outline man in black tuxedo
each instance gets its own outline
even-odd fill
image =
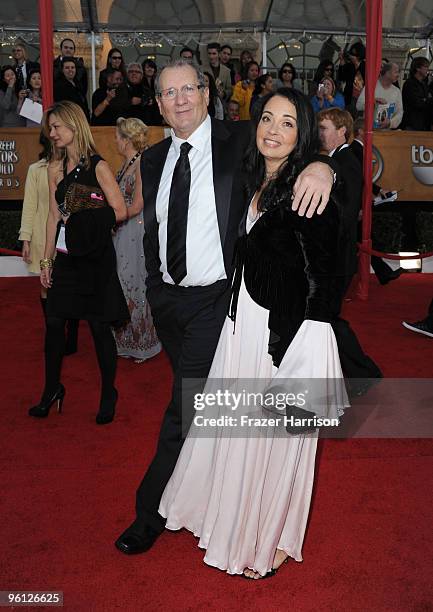
[[[344,241],[341,246],[341,255],[340,274],[335,292],[335,300],[334,305],[335,319],[332,323],[338,346],[343,373],[348,378],[356,379],[361,378],[377,378],[382,376],[380,370],[373,360],[364,353],[355,335],[348,322],[340,317],[343,299],[358,268],[357,247],[357,235],[358,219],[362,204],[362,196],[363,180],[362,169],[356,156],[349,147],[353,139],[353,119],[349,112],[338,108],[331,108],[318,112],[319,133],[323,150],[339,164],[341,180],[338,187],[340,197],[342,225],[344,229]]]
[[[26,89],[27,78],[31,70],[40,70],[40,65],[36,62],[29,61],[26,57],[26,50],[23,44],[15,44],[12,50],[12,55],[14,59],[15,63],[14,68],[17,78],[17,90],[20,91]]]
[[[403,271],[401,267],[394,270],[380,257],[372,255],[371,258],[371,265],[381,285],[384,285],[395,279],[399,278]],[[357,157],[362,173],[363,169],[364,137],[364,118],[357,118],[354,123],[354,139],[350,146],[350,150]],[[378,196],[380,193],[384,197],[386,197],[379,184],[373,183],[372,188],[372,192],[374,196]],[[359,236],[361,231],[359,227]]]
[[[166,522],[158,513],[160,498],[172,473],[193,416],[193,402],[187,399],[197,390],[188,386],[187,379],[205,379],[208,374],[228,307],[234,248],[241,220],[246,210],[245,183],[241,168],[243,157],[251,135],[249,122],[226,122],[210,119],[207,110],[209,93],[199,68],[184,60],[178,60],[162,70],[157,85],[158,104],[165,121],[172,126],[171,136],[143,153],[141,161],[142,194],[144,202],[143,217],[145,230],[144,249],[147,272],[147,294],[157,332],[173,368],[174,378],[171,401],[164,416],[156,453],[137,492],[136,503],[136,521],[116,540],[116,547],[125,554],[141,553],[149,549],[164,528]],[[302,214],[312,215],[322,197],[322,208],[326,205],[333,182],[333,172],[328,164],[311,164],[299,178],[294,204]]]

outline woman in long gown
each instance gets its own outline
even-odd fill
[[[332,397],[318,413],[337,419],[346,405],[340,364],[328,306],[337,260],[339,217],[335,201],[331,199],[323,214],[307,220],[291,210],[291,191],[297,176],[317,144],[314,113],[307,98],[298,90],[283,88],[265,98],[257,119],[256,145],[251,149],[248,166],[256,186],[245,222],[245,234],[239,239],[230,318],[225,321],[204,393],[212,392],[222,379],[230,379],[230,389],[240,390],[245,379],[255,379],[255,392],[260,383],[264,391],[274,384],[286,385],[292,378],[295,385],[308,379],[326,379]],[[231,573],[255,579],[273,574],[288,557],[302,561],[302,546],[311,500],[317,439],[317,430],[291,436],[282,428],[268,426],[265,431],[242,436],[228,424],[205,431],[194,419],[172,476],[162,496],[159,513],[167,519],[166,528],[174,530],[186,528],[199,538],[198,546],[206,550],[205,563]],[[205,406],[202,417],[219,417],[223,412]],[[236,414],[228,408],[225,413]]]
[[[153,323],[149,305],[146,299],[146,269],[144,264],[143,243],[144,228],[141,213],[143,203],[142,198],[134,198],[136,187],[136,176],[139,171],[141,152],[145,149],[147,127],[139,118],[122,118],[117,119],[116,142],[119,153],[124,157],[124,163],[117,176],[117,181],[124,197],[127,208],[127,220],[119,225],[113,239],[117,257],[117,271],[128,306],[131,319],[126,325],[114,331],[118,355],[133,358],[139,363],[148,359],[160,352],[161,348]]]

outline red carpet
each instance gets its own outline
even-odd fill
[[[347,611],[403,611],[424,612],[433,611],[433,590],[431,577],[432,539],[433,444],[431,440],[369,440],[325,441],[320,448],[313,505],[302,565],[291,562],[273,579],[253,583],[205,566],[195,540],[188,532],[164,533],[149,554],[128,558],[117,552],[112,542],[133,517],[134,492],[154,451],[159,424],[169,395],[170,377],[167,359],[162,354],[142,366],[120,359],[118,374],[119,402],[116,422],[103,428],[95,426],[99,382],[95,356],[86,323],[80,324],[79,353],[65,360],[62,379],[67,389],[63,413],[38,422],[27,417],[27,408],[38,401],[42,385],[42,322],[38,300],[38,279],[2,278],[0,282],[0,331],[3,348],[1,418],[2,531],[0,561],[0,590],[63,590],[66,611],[242,610]],[[364,346],[389,377],[431,377],[433,340],[403,330],[401,320],[423,318],[432,295],[430,275],[408,275],[382,288],[373,279],[370,301],[347,303],[346,312]]]

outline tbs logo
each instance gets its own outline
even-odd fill
[[[433,150],[427,147],[412,145],[411,150],[412,170],[415,177],[419,182],[425,185],[433,185]]]

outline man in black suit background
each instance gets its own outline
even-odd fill
[[[358,268],[357,245],[357,235],[358,219],[362,204],[362,196],[363,180],[362,169],[356,156],[350,148],[353,137],[353,120],[350,112],[337,108],[331,108],[318,112],[319,133],[323,150],[331,157],[338,162],[341,179],[338,186],[339,198],[341,205],[342,225],[344,229],[344,243],[342,240],[340,276],[336,289],[334,306],[335,318],[332,324],[337,341],[343,373],[348,378],[376,378],[381,377],[381,371],[371,358],[364,353],[355,335],[348,322],[340,317],[341,310],[344,297]]]
[[[241,167],[245,151],[250,139],[250,126],[248,122],[226,122],[210,119],[207,110],[209,93],[199,68],[184,60],[178,60],[161,70],[156,87],[160,112],[171,127],[171,136],[143,153],[141,161],[141,176],[143,200],[144,250],[147,272],[147,295],[157,332],[173,368],[174,378],[171,400],[163,419],[156,453],[137,492],[136,503],[136,521],[116,540],[116,547],[125,554],[141,553],[149,549],[164,528],[166,522],[158,513],[160,498],[174,468],[194,411],[192,402],[185,400],[185,384],[188,379],[205,379],[208,374],[228,307],[234,248],[241,220],[247,208],[246,190]],[[334,173],[329,165],[315,163],[307,167],[299,178],[293,206],[302,214],[312,215],[320,202],[319,211],[326,205],[333,182]]]
[[[371,258],[371,265],[381,285],[384,285],[395,279],[399,278],[402,272],[402,268],[398,268],[394,270],[380,257],[372,255]],[[363,171],[364,135],[364,118],[359,118],[354,121],[354,139],[350,146],[350,150],[357,157],[362,173]],[[372,193],[376,196],[382,195],[382,198],[386,198],[386,194],[377,183],[373,183],[372,188]],[[390,192],[394,194],[395,198],[397,197],[397,192]]]
[[[53,61],[54,79],[55,80],[60,77],[62,73],[62,60],[65,58],[72,59],[76,66],[76,82],[84,96],[87,96],[88,86],[88,80],[87,71],[84,65],[84,60],[80,57],[75,57],[76,46],[73,40],[69,38],[66,38],[61,41],[60,46],[61,54]]]
[[[27,60],[25,46],[22,44],[15,44],[12,50],[12,55],[14,59],[15,63],[14,68],[17,78],[17,90],[20,91],[26,89],[27,78],[31,70],[40,70],[40,66],[39,63]]]

